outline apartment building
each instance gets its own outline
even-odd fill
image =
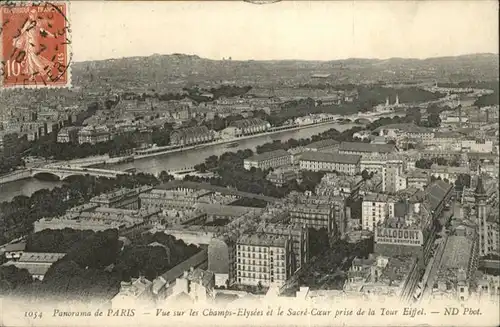
[[[290,208],[290,222],[294,224],[301,225],[318,230],[322,228],[328,231],[330,235],[334,233],[336,229],[335,222],[334,211],[329,204],[298,204]]]
[[[140,205],[139,196],[143,193],[151,191],[153,187],[147,186],[137,188],[133,189],[128,189],[124,188],[110,193],[105,193],[98,196],[92,198],[89,202],[94,205],[107,208],[116,208],[129,209],[134,210],[139,209]]]
[[[388,193],[395,193],[406,188],[407,188],[407,182],[406,178],[403,173],[403,161],[387,161],[382,170],[382,191]]]
[[[319,171],[328,171],[332,172],[335,171],[349,175],[354,175],[359,172],[359,165],[361,156],[357,155],[339,154],[319,152],[313,152],[309,151],[302,154],[301,158],[299,160],[300,169],[304,170]]]
[[[0,132],[0,157],[4,156],[5,157],[9,157],[15,154],[19,144],[19,137],[18,133],[12,132],[12,133],[1,131]]]
[[[486,237],[486,250],[488,254],[500,255],[500,226],[499,211],[498,204],[496,210],[490,213],[487,219],[486,224],[486,228],[487,232]]]
[[[374,231],[375,226],[381,221],[383,221],[390,216],[394,216],[395,209],[395,205],[396,201],[388,195],[384,194],[371,193],[364,196],[362,203],[362,228],[366,230]]]
[[[244,234],[238,238],[237,245],[237,282],[241,285],[268,287],[273,286],[282,287],[292,274],[291,267],[292,242],[288,237],[274,235]]]
[[[390,256],[405,255],[410,255],[418,258],[420,267],[425,267],[429,261],[437,232],[438,225],[437,220],[445,206],[450,199],[452,186],[442,181],[436,181],[426,187],[424,191],[414,190],[407,190],[405,194],[401,194],[401,200],[394,204],[393,214],[389,214],[387,218],[378,222],[375,227],[374,240],[374,252],[378,254]]]
[[[394,165],[397,164],[401,166],[401,170],[405,168],[407,160],[402,156],[398,154],[386,154],[380,155],[374,154],[376,155],[367,155],[362,157],[360,161],[360,171],[367,170],[368,172],[381,173],[388,162]]]
[[[339,195],[335,196],[331,195],[323,196],[312,195],[308,196],[298,195],[299,196],[291,195],[289,199],[291,200],[288,206],[289,208],[290,221],[299,225],[317,229],[325,228],[332,237],[337,238],[343,237],[346,232],[347,221],[350,216],[350,212],[345,204],[345,198]]]
[[[448,180],[450,183],[454,183],[457,179],[459,175],[464,174],[470,174],[471,172],[469,168],[470,167],[464,167],[442,166],[434,165],[428,170],[427,171],[428,175],[433,177],[436,179]]]
[[[282,186],[294,180],[297,180],[301,178],[301,175],[299,170],[294,167],[280,167],[269,173],[266,177],[266,179],[277,186]]]
[[[174,297],[180,294],[186,294],[192,301],[199,302],[206,302],[213,299],[215,295],[214,291],[215,285],[215,276],[213,272],[198,268],[191,268],[183,273],[182,277],[177,278],[172,288],[172,293],[167,297]]]
[[[270,168],[274,168],[291,164],[291,156],[286,150],[279,150],[271,151],[258,154],[244,160],[244,168],[249,170],[253,167],[257,169],[265,170]]]
[[[60,143],[78,143],[78,136],[79,130],[82,128],[74,126],[69,126],[71,127],[64,127],[60,130],[58,131],[57,138],[57,142]]]
[[[345,293],[354,296],[363,296],[375,301],[378,300],[386,300],[389,298],[398,299],[404,303],[410,303],[421,275],[421,271],[418,267],[417,263],[418,259],[408,255],[400,255],[392,257],[371,254],[368,259],[360,258],[355,258],[348,272],[348,277],[343,289]]]
[[[461,145],[461,139],[463,138],[463,134],[461,134],[457,132],[452,132],[454,131],[448,132],[436,132],[433,139],[428,141],[426,145],[434,144],[439,146],[443,148],[460,149]]]
[[[78,142],[81,144],[87,143],[91,144],[95,144],[109,141],[111,138],[111,134],[106,126],[86,126],[78,131]]]
[[[308,228],[303,225],[291,224],[269,223],[271,224],[262,224],[257,227],[256,232],[276,236],[290,237],[292,241],[292,248],[293,252],[292,259],[290,266],[291,271],[294,272],[300,268],[309,261],[309,233]]]
[[[239,136],[250,135],[265,132],[270,128],[270,124],[268,122],[258,118],[252,118],[248,119],[238,120],[231,123],[229,127],[234,128],[234,136],[238,137]]]
[[[158,217],[159,211],[149,210],[131,210],[112,208],[103,208],[99,207],[92,211],[76,212],[69,212],[62,216],[51,218],[42,218],[34,223],[34,231],[39,232],[46,229],[50,229],[55,230],[68,228],[76,230],[85,230],[102,231],[112,229],[116,229],[121,233],[127,233],[138,229],[148,224],[148,222]]]
[[[173,145],[186,146],[203,143],[209,142],[214,140],[214,133],[205,126],[196,126],[194,127],[184,128],[172,132],[170,136],[170,144]]]
[[[485,187],[485,183],[483,182],[483,178],[479,177],[477,183],[474,193],[475,207],[475,212],[474,217],[477,223],[478,228],[479,246],[479,255],[484,256],[490,254],[497,254],[500,252],[499,241],[499,230],[500,224],[498,206],[498,198],[493,206],[492,201],[488,201],[489,197]],[[496,192],[491,192],[494,199]]]
[[[324,139],[326,140],[322,140],[315,142],[314,142],[308,145],[304,146],[304,151],[323,152],[333,152],[337,150],[338,150],[340,142],[334,139]]]
[[[461,150],[465,152],[484,153],[492,153],[494,148],[494,142],[491,140],[487,140],[483,138],[484,139],[474,139],[462,140],[461,143]]]
[[[196,204],[203,203],[213,203],[216,199],[213,198],[217,195],[211,190],[183,188],[179,189],[162,189],[156,188],[148,192],[144,192],[139,195],[141,206],[141,208],[153,208],[161,210],[176,209],[182,210],[187,209],[192,209]],[[220,203],[223,204],[234,201],[237,198],[229,197],[225,198],[220,196]]]
[[[500,276],[491,275],[487,274],[482,274],[484,273],[478,271],[476,281],[477,286],[476,289],[476,295],[480,301],[489,301],[497,304],[500,300]]]
[[[414,124],[390,124],[379,128],[375,131],[378,131],[380,136],[383,136],[394,139],[398,141],[402,140],[406,140],[419,143],[428,144],[432,144],[434,137],[434,133],[432,129],[418,126]]]
[[[428,185],[430,181],[430,177],[428,173],[426,171],[420,170],[416,169],[418,170],[413,170],[408,172],[405,174],[406,178],[406,184],[407,188],[416,188],[422,190]]]
[[[378,144],[358,142],[342,142],[339,147],[339,153],[344,154],[348,154],[359,155],[363,156],[377,154],[387,154],[396,152],[397,150],[396,146],[392,144]]]
[[[236,275],[237,275],[236,252],[236,240],[232,237],[225,235],[213,237],[208,245],[208,270],[213,272],[215,275],[215,285],[219,287],[227,287],[237,282]]]
[[[338,175],[334,173],[326,173],[319,184],[316,186],[315,193],[321,196],[340,196],[346,198],[352,197],[350,198],[356,199],[359,195],[360,188],[365,181],[363,180],[362,176],[358,175],[354,176],[346,175]]]

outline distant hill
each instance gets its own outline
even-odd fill
[[[93,86],[103,85],[127,88],[140,88],[149,87],[153,89],[179,88],[188,83],[232,83],[266,86],[292,82],[301,82],[309,80],[311,75],[317,73],[331,74],[329,82],[334,83],[338,81],[356,83],[370,81],[384,81],[439,80],[445,82],[457,82],[465,80],[498,80],[498,54],[476,54],[452,57],[443,57],[423,59],[406,59],[402,58],[376,59],[351,58],[343,60],[321,61],[283,60],[262,61],[212,60],[193,55],[177,54],[165,55],[155,54],[147,57],[134,57],[74,63],[72,70],[74,85]]]

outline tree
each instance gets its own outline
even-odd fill
[[[302,171],[302,179],[301,188],[305,191],[309,191],[314,192],[316,187],[324,176],[325,172],[306,171]]]
[[[159,180],[163,183],[165,183],[174,179],[174,177],[166,172],[167,171],[161,171],[160,175],[159,176]]]
[[[329,237],[326,229],[322,228],[318,230],[313,228],[309,228],[309,242],[310,242],[309,246],[310,256],[312,257],[318,255],[322,253],[330,247]]]
[[[363,179],[363,180],[367,180],[370,179],[370,175],[368,171],[365,169],[364,169],[361,174],[361,175]]]
[[[461,191],[465,188],[463,187],[470,187],[471,183],[471,176],[468,174],[459,174],[455,182],[455,188],[457,191]]]
[[[32,282],[32,277],[26,269],[20,269],[12,265],[6,266],[0,266],[0,294],[6,295],[10,295],[15,293],[16,289],[26,285],[30,285]]]
[[[433,161],[428,159],[422,158],[418,160],[417,160],[415,164],[416,167],[422,169],[430,169],[433,163]]]
[[[202,164],[198,164],[194,166],[194,169],[199,172],[201,173],[205,173],[207,171],[207,167],[206,167],[205,163],[200,163]]]
[[[67,184],[55,188],[51,190],[45,189],[40,190],[32,194],[29,198],[25,197],[16,197],[12,201],[0,203],[0,223],[3,224],[0,234],[0,244],[2,244],[27,234],[32,231],[34,222],[44,217],[54,217],[64,214],[68,208],[84,203],[88,202],[91,197],[123,187],[127,188],[131,188],[144,185],[154,185],[160,182],[154,176],[150,174],[139,173],[135,175],[120,175],[113,179],[105,178],[98,178],[90,176],[76,176],[67,180]]]
[[[432,157],[432,162],[436,163],[441,166],[445,166],[449,163],[448,162],[445,158],[441,157],[434,157],[433,159]]]
[[[431,127],[439,127],[441,124],[441,118],[440,118],[438,113],[431,113],[433,114],[429,114],[428,119],[428,126]]]

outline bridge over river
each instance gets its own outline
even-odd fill
[[[122,171],[105,169],[89,168],[85,168],[77,166],[70,166],[72,165],[64,166],[49,165],[44,167],[32,168],[31,171],[31,176],[34,177],[40,174],[50,174],[56,176],[61,180],[62,180],[71,176],[84,175],[88,175],[98,177],[115,178],[119,175],[130,175],[132,172],[126,172]]]

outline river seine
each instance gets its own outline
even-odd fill
[[[333,123],[290,131],[284,131],[279,133],[252,138],[238,141],[238,146],[228,148],[226,144],[221,144],[209,146],[202,148],[167,154],[136,160],[133,162],[107,166],[106,168],[110,169],[123,170],[131,168],[136,168],[137,172],[143,172],[157,174],[164,170],[169,171],[182,170],[203,162],[205,158],[214,155],[218,156],[226,152],[230,151],[234,152],[241,149],[250,149],[255,150],[257,146],[276,140],[285,141],[292,138],[298,139],[303,138],[308,138],[332,128],[342,131],[357,125],[353,124],[343,124]],[[43,181],[35,178],[31,178],[0,185],[0,202],[9,201],[16,196],[21,195],[29,196],[38,190],[46,188],[51,189],[64,183],[61,181]]]

